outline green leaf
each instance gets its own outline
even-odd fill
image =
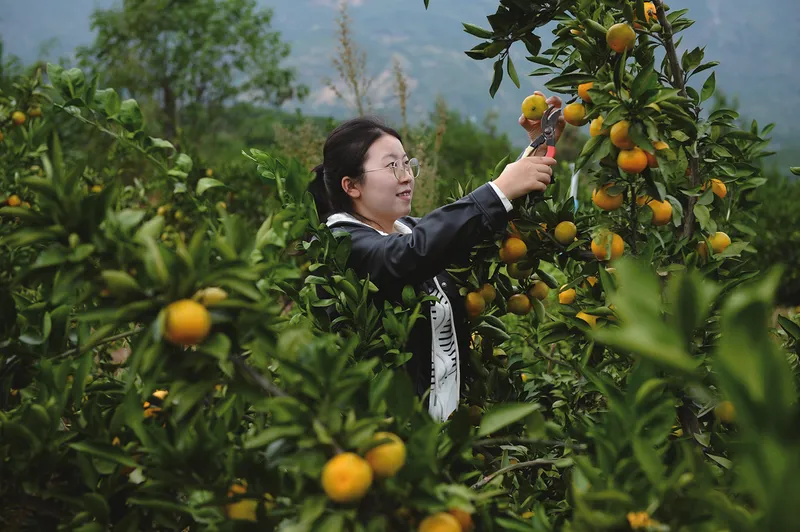
[[[503,62],[501,58],[494,63],[494,71],[493,80],[489,90],[490,95],[493,99],[502,81],[503,75]]]
[[[536,403],[503,403],[494,407],[483,416],[480,427],[478,432],[478,436],[483,437],[495,432],[524,418],[539,409],[541,407]]]
[[[138,467],[138,463],[132,458],[124,453],[120,448],[110,445],[103,445],[90,443],[85,441],[68,444],[68,446],[74,450],[130,467]]]
[[[297,437],[302,435],[306,432],[305,428],[299,425],[291,426],[277,426],[268,428],[260,432],[256,435],[243,441],[243,449],[254,449],[263,447],[281,438],[293,437]]]
[[[136,132],[142,129],[144,122],[143,115],[137,102],[133,99],[127,99],[121,103],[119,118],[120,123],[129,131]]]
[[[112,88],[97,90],[94,96],[94,103],[103,107],[103,110],[108,117],[116,116],[121,111],[121,106],[120,99],[116,91]]]
[[[175,151],[176,149],[172,143],[164,139],[153,137],[148,137],[152,144],[152,147],[158,149],[165,149],[171,151]]]
[[[207,189],[221,186],[225,186],[224,183],[216,179],[212,178],[205,177],[200,179],[197,184],[196,189],[196,195],[201,196]]]
[[[792,174],[796,175],[800,175],[800,167],[790,167],[790,170]]]
[[[85,509],[97,519],[101,522],[107,522],[110,514],[110,509],[104,497],[97,493],[86,493],[81,498],[83,502]]]
[[[480,38],[487,39],[491,38],[494,32],[484,29],[472,24],[466,23],[462,23],[464,27],[464,31],[467,33]]]
[[[515,68],[512,60],[511,55],[508,55],[507,62],[507,71],[509,76],[516,86],[518,88],[520,88],[520,82]]]
[[[180,153],[175,161],[175,165],[174,169],[183,172],[187,173],[191,172],[193,166],[193,162],[190,156],[185,153]]]
[[[700,101],[702,102],[707,100],[714,94],[716,86],[715,73],[712,73],[706,81],[703,86],[701,92],[701,96]]]
[[[800,340],[800,326],[785,316],[779,315],[778,317],[778,321],[781,326],[786,332],[790,336],[795,340]]]

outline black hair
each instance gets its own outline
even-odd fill
[[[387,134],[395,137],[402,142],[402,138],[397,131],[374,118],[360,117],[343,122],[333,130],[326,140],[323,150],[323,162],[312,170],[316,175],[308,189],[314,197],[320,218],[324,220],[331,214],[338,212],[346,212],[354,215],[352,201],[340,184],[346,175],[358,184],[364,180],[364,162],[368,151],[372,144],[382,136]]]

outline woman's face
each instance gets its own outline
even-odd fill
[[[369,148],[364,164],[365,178],[359,183],[354,183],[346,177],[341,184],[353,200],[353,205],[356,212],[368,219],[379,223],[385,232],[390,232],[396,219],[410,214],[415,180],[409,172],[402,171],[403,163],[408,163],[408,158],[399,139],[388,134],[380,137]],[[396,162],[398,164],[397,177],[391,165]]]

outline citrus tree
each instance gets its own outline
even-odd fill
[[[0,96],[0,218],[0,343],[0,518],[6,529],[123,530],[509,530],[775,530],[795,528],[792,502],[800,498],[797,381],[799,325],[784,317],[775,332],[766,325],[781,272],[755,273],[745,259],[750,246],[727,222],[745,190],[759,185],[755,161],[765,148],[756,131],[740,131],[724,109],[705,117],[699,106],[713,93],[713,74],[698,92],[686,81],[711,67],[697,49],[678,58],[674,35],[691,24],[684,11],[668,12],[661,3],[587,1],[538,4],[503,1],[485,29],[465,24],[467,31],[485,40],[468,53],[477,59],[496,57],[494,91],[505,74],[519,81],[507,51],[519,39],[552,77],[548,89],[572,96],[564,114],[574,127],[595,120],[576,165],[596,184],[591,207],[576,211],[562,178],[543,196],[519,201],[507,233],[449,270],[462,285],[473,331],[464,383],[464,404],[442,425],[431,420],[404,369],[407,337],[430,298],[407,287],[400,301],[374,304],[375,285],[348,270],[349,238],[322,225],[306,189],[312,176],[297,163],[251,148],[244,159],[264,201],[224,204],[230,177],[204,167],[166,140],[148,136],[137,102],[87,79],[83,71],[50,65],[46,72],[20,78]],[[124,182],[112,157],[98,173],[65,132],[61,118],[106,136],[116,151],[141,161],[145,177]],[[555,45],[540,54],[536,29],[556,20]],[[463,183],[453,194],[460,197],[477,183]]]

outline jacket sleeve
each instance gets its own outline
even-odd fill
[[[351,229],[352,240],[351,263],[360,275],[369,275],[371,280],[379,287],[392,287],[418,283],[435,276],[452,263],[457,253],[488,239],[505,228],[508,218],[507,208],[490,185],[485,184],[460,200],[435,210],[420,219],[409,234],[393,233],[389,235],[381,235],[367,226]]]

